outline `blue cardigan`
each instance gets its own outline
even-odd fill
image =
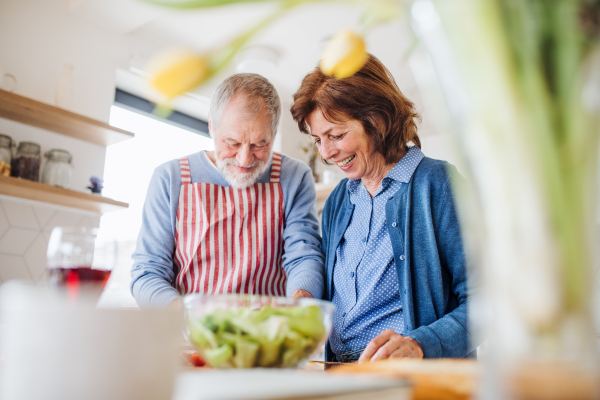
[[[406,331],[405,335],[411,337],[419,342],[426,358],[452,357],[457,358],[468,357],[474,348],[470,341],[467,320],[468,293],[466,263],[459,223],[452,195],[451,179],[462,179],[454,167],[445,162],[425,157],[420,163],[408,184],[404,184],[389,200],[386,206],[386,222],[392,244],[402,300]],[[333,274],[337,248],[350,222],[354,209],[346,186],[348,179],[343,179],[326,201],[322,219],[322,245],[326,260],[326,278],[324,298],[331,301],[333,296]],[[326,359],[333,362],[333,355],[328,344],[326,348]]]

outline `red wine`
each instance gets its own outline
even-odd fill
[[[66,288],[69,299],[73,302],[77,300],[83,287],[86,292],[94,297],[99,297],[110,276],[111,271],[91,269],[90,267],[80,267],[76,268],[49,268],[49,282],[51,286]]]
[[[103,288],[110,276],[111,271],[92,269],[88,267],[79,267],[75,268],[49,268],[50,283],[54,285],[64,285],[71,286],[83,283],[92,283],[101,284]]]

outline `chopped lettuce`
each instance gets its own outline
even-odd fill
[[[248,339],[246,339],[242,336],[238,336],[235,346],[235,354],[233,357],[233,365],[238,368],[250,368],[255,365],[258,354],[260,348],[259,344]]]
[[[213,367],[228,366],[240,368],[263,367],[293,367],[313,352],[325,338],[325,328],[321,311],[317,305],[275,308],[267,305],[259,310],[245,308],[222,310],[217,310],[196,320],[187,319],[190,330],[190,340],[200,349],[205,361]]]
[[[233,353],[232,346],[228,345],[223,345],[219,347],[212,349],[208,349],[204,350],[203,355],[204,360],[212,366],[217,367],[229,360],[232,356]]]

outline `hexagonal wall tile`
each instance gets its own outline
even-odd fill
[[[5,255],[0,254],[0,279],[4,282],[15,279],[28,281],[32,281],[32,278],[26,266],[23,258],[19,256]]]
[[[46,269],[46,259],[47,243],[45,237],[40,233],[35,239],[23,257],[30,272],[32,276],[36,279],[43,274]]]
[[[35,215],[41,227],[44,228],[46,225],[54,215],[57,211],[52,209],[36,206],[33,209]]]
[[[93,217],[85,216],[85,218],[84,216],[80,222],[80,225],[84,226],[89,229],[96,228],[100,227],[99,226],[99,220]]]
[[[2,201],[2,205],[11,226],[16,227],[31,229],[40,229],[37,219],[31,206],[10,201]]]
[[[0,240],[0,253],[4,253],[16,255],[23,255],[39,233],[39,231],[11,227]]]
[[[43,229],[46,231],[51,231],[54,227],[59,226],[79,226],[82,219],[84,215],[80,214],[61,211],[57,211]]]
[[[49,286],[47,269],[44,269],[43,273],[35,280],[36,285],[39,286]]]
[[[0,204],[0,237],[7,231],[10,226],[10,225],[3,209]]]

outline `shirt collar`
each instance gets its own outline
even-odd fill
[[[391,179],[404,183],[408,183],[417,167],[424,157],[424,155],[420,149],[416,146],[412,146],[402,158],[388,173],[383,181]],[[361,179],[355,179],[347,181],[347,188],[350,193],[355,193],[361,183]]]

